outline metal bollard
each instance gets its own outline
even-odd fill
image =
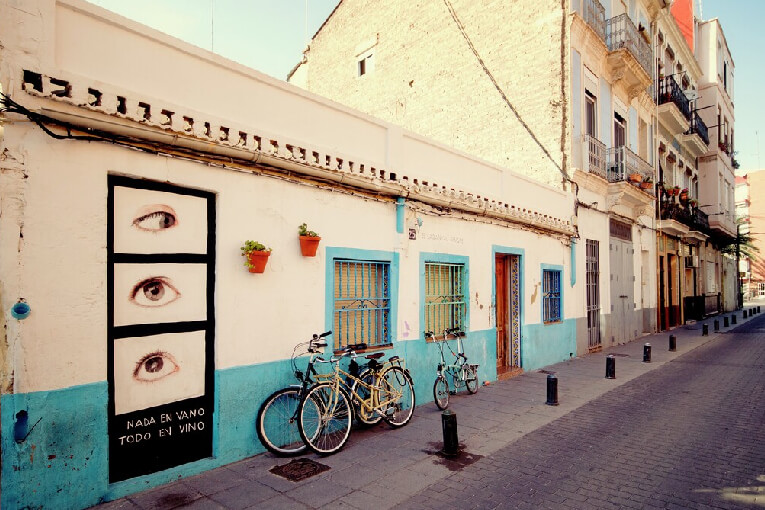
[[[708,336],[709,332],[709,329],[708,324],[703,324],[702,327],[702,336]]]
[[[720,320],[716,319],[714,321],[714,331],[719,331],[720,327],[719,321]]]
[[[759,305],[755,308],[757,308],[757,312],[755,312],[759,314],[760,312],[760,305]]]
[[[728,316],[724,316],[723,319],[723,327],[728,328],[729,326],[729,318]]]
[[[442,425],[444,442],[441,453],[446,456],[455,456],[459,454],[459,449],[457,429],[457,419],[456,414],[452,411],[447,409],[442,412]]]
[[[734,325],[738,324],[737,323],[737,317],[735,313],[731,315],[731,323]]]
[[[747,316],[747,312],[745,309],[742,314],[742,320],[746,320]]]
[[[669,351],[671,352],[675,352],[676,350],[676,336],[674,335],[670,335],[669,338]]]
[[[606,373],[605,377],[609,379],[615,379],[615,357],[612,355],[608,355],[606,358]]]
[[[548,405],[555,406],[559,405],[558,398],[558,382],[557,377],[553,374],[548,374],[547,379],[547,399],[546,404]]]
[[[651,361],[651,345],[650,343],[646,343],[645,345],[644,343],[643,356],[643,362],[648,363],[652,362]]]

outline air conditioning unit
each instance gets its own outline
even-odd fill
[[[686,256],[685,259],[685,267],[688,268],[698,268],[699,266],[699,260],[698,255],[693,255],[695,256]]]

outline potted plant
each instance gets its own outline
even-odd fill
[[[693,199],[692,198],[689,202],[689,205],[693,208],[695,208],[697,205],[697,200]]]
[[[271,249],[256,241],[247,240],[241,248],[242,256],[246,257],[245,265],[251,273],[263,273],[270,255]]]
[[[683,188],[679,193],[681,202],[682,201],[687,201],[688,197],[688,190],[687,188]]]
[[[673,196],[678,196],[680,192],[680,187],[678,186],[674,186],[671,191]]]
[[[628,181],[637,184],[641,183],[643,179],[641,174],[637,173],[638,172],[633,172],[628,175]]]
[[[640,188],[644,190],[648,190],[652,188],[653,186],[653,182],[651,177],[650,176],[640,183]]]
[[[299,227],[299,237],[301,252],[303,256],[310,257],[315,257],[321,237],[314,231],[308,229],[306,223],[302,223]]]

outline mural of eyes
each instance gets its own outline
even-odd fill
[[[167,205],[159,204],[143,206],[136,214],[132,224],[138,229],[151,232],[157,232],[178,226],[178,218],[176,213],[173,208]]]
[[[162,276],[155,276],[145,279],[136,284],[131,291],[128,299],[139,306],[146,307],[158,307],[167,305],[178,299],[181,295],[169,278]]]
[[[180,369],[173,356],[166,352],[162,351],[156,351],[145,355],[137,362],[133,374],[133,378],[139,381],[148,382],[153,382],[162,379],[179,371]]]

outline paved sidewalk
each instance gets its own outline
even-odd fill
[[[611,347],[602,352],[560,363],[504,381],[481,387],[476,395],[459,394],[450,398],[450,407],[457,415],[460,442],[463,446],[463,454],[457,462],[444,460],[435,453],[442,447],[441,414],[432,402],[419,406],[408,426],[394,430],[383,424],[367,430],[354,429],[345,448],[337,454],[327,457],[305,456],[331,468],[324,472],[299,482],[291,482],[268,471],[274,466],[286,464],[291,460],[263,454],[157,488],[98,506],[98,510],[191,508],[196,509],[296,508],[391,508],[452,473],[459,466],[493,454],[515,440],[534,431],[633,379],[653,370],[694,349],[715,339],[737,326],[724,327],[723,315],[696,324],[679,327],[670,332],[646,336],[627,344]],[[550,371],[558,377],[559,406],[546,406],[546,378]],[[605,356],[614,354],[616,362],[616,379],[605,379]],[[642,363],[643,344],[652,343],[652,363]],[[761,314],[743,319],[742,311],[735,312],[738,325],[761,318]],[[677,352],[668,352],[668,340],[671,333],[677,337]],[[702,324],[708,325],[709,336],[702,336]],[[719,321],[720,331],[714,332],[714,320]]]

